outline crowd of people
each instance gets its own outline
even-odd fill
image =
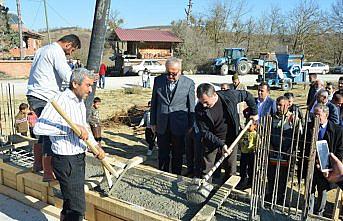
[[[195,87],[193,80],[181,74],[182,70],[181,61],[171,56],[166,62],[166,73],[154,78],[151,100],[139,126],[146,126],[145,134],[148,145],[148,157],[152,154],[154,148],[158,148],[158,166],[160,170],[190,177],[202,177],[212,168],[215,163],[228,149],[248,121],[253,121],[240,143],[233,150],[213,177],[219,182],[223,182],[237,172],[237,156],[240,151],[240,171],[241,180],[236,189],[245,190],[253,185],[253,172],[258,125],[261,118],[272,115],[271,155],[269,155],[267,199],[271,197],[276,169],[276,162],[281,162],[280,182],[277,201],[282,200],[286,186],[289,154],[293,130],[302,128],[306,122],[313,123],[314,117],[318,117],[320,122],[319,135],[310,134],[306,137],[318,136],[318,140],[326,140],[332,153],[333,165],[337,169],[330,173],[323,173],[315,167],[311,200],[311,212],[322,215],[325,209],[327,191],[333,187],[332,182],[339,182],[343,181],[337,174],[342,173],[343,167],[337,161],[343,159],[343,77],[339,78],[337,90],[332,82],[325,84],[314,75],[310,75],[310,88],[307,99],[307,106],[311,120],[306,121],[293,93],[288,92],[274,100],[271,96],[271,89],[265,81],[258,86],[256,98],[249,92],[236,73],[232,77],[232,84],[222,84],[219,91],[210,83],[203,83]],[[61,220],[83,220],[85,211],[84,177],[86,144],[82,141],[89,140],[100,152],[96,157],[103,160],[105,153],[101,147],[101,125],[99,111],[101,100],[98,96],[94,98],[88,119],[84,100],[92,91],[92,86],[99,80],[99,88],[105,88],[106,65],[100,64],[98,75],[84,68],[80,62],[67,61],[67,57],[82,46],[77,35],[67,35],[55,42],[39,49],[36,54],[29,76],[27,97],[28,104],[21,104],[15,121],[17,132],[26,136],[29,130],[32,137],[39,135],[39,142],[33,146],[34,158],[34,171],[44,171],[43,181],[59,180],[63,199],[63,209],[61,213]],[[80,136],[76,135],[52,106],[50,102],[53,98],[76,124],[81,132]],[[142,79],[144,87],[150,87],[150,73],[146,70]],[[318,208],[314,207],[314,192],[318,191],[319,201]],[[59,92],[63,82],[69,82],[69,86],[65,91]],[[186,158],[186,165],[187,170],[183,170],[184,154]],[[280,146],[283,154],[275,154]],[[282,142],[279,134],[283,134]],[[223,168],[225,173],[221,174]]]

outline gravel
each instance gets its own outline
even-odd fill
[[[184,180],[179,181],[174,178],[170,178],[160,174],[145,171],[133,168],[130,168],[120,181],[116,184],[115,188],[110,197],[122,200],[127,202],[170,217],[182,220],[190,220],[198,211],[201,207],[201,205],[196,205],[192,204],[187,201],[185,192],[186,190],[187,184]],[[98,161],[87,156],[86,163],[87,161],[86,174],[86,178],[101,176],[103,174],[103,170]],[[101,183],[95,190],[106,195],[109,191],[107,183]],[[115,182],[116,178],[113,178],[113,182]]]

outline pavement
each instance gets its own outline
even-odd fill
[[[142,76],[128,76],[126,77],[106,77],[106,82],[105,89],[118,89],[127,87],[140,86],[142,85]],[[190,78],[195,82],[196,86],[201,83],[210,82],[219,87],[220,83],[231,83],[231,75],[224,76],[216,75],[186,75]],[[27,87],[27,79],[22,79],[20,80],[0,80],[0,84],[4,87],[9,83],[15,86],[15,95],[22,95],[26,93]],[[240,77],[240,81],[248,86],[256,84],[257,75],[245,75]],[[324,75],[318,75],[318,78],[325,81],[337,82],[340,75],[328,74]],[[151,83],[152,87],[154,76],[152,76]]]
[[[43,213],[40,211],[34,208],[28,206],[20,202],[10,198],[2,194],[0,194],[0,221],[58,221],[59,219]]]

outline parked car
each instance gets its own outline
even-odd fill
[[[332,71],[333,74],[343,74],[343,66],[339,66],[335,67]]]
[[[137,65],[135,65],[131,66],[131,70],[130,71],[139,75],[140,77],[145,69],[146,68],[152,73],[164,73],[166,70],[165,66],[163,65],[158,61],[156,60],[144,59]]]
[[[306,62],[304,63],[303,64],[302,71],[308,71],[309,74],[313,73],[322,74],[327,74],[329,71],[329,65],[323,64],[325,63],[317,62]]]

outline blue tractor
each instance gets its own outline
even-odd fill
[[[214,71],[216,74],[227,75],[227,74],[236,72],[240,75],[245,75],[249,73],[252,67],[252,62],[248,60],[247,56],[246,58],[246,53],[244,48],[225,48],[224,51],[224,56],[219,58],[215,58],[213,65]]]
[[[263,82],[261,81],[267,82],[270,86],[281,87],[282,90],[291,90],[294,84],[305,83],[307,79],[308,71],[302,71],[302,67],[304,58],[304,55],[277,54],[275,60],[268,60],[264,61],[263,67],[263,73],[259,74],[257,80],[258,83]]]

